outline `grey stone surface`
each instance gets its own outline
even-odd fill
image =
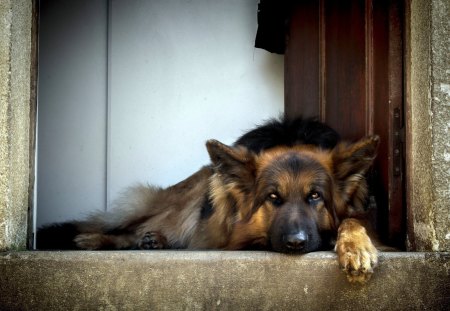
[[[0,250],[13,249],[25,249],[27,233],[29,165],[30,88],[31,20],[32,9],[30,0],[1,0],[0,5]]]
[[[147,252],[133,251],[81,252],[13,252],[0,254],[0,305],[3,310],[314,310],[444,310],[450,306],[450,253],[381,253],[379,264],[372,279],[365,285],[348,283],[344,274],[339,270],[335,254],[331,252],[317,252],[300,256],[265,252],[183,251],[153,251]]]
[[[433,120],[433,155],[432,159],[434,187],[434,196],[432,206],[432,220],[435,224],[437,246],[434,249],[441,250],[450,250],[450,43],[450,28],[449,24],[450,8],[450,2],[446,0],[433,1],[431,15],[433,23],[431,36],[432,70],[432,78],[431,101]]]
[[[449,30],[448,17],[450,13],[448,0],[419,0],[411,2],[407,51],[407,61],[406,65],[409,72],[409,88],[407,92],[409,103],[406,117],[410,135],[407,139],[407,146],[410,156],[407,160],[409,171],[407,193],[409,200],[409,217],[410,231],[408,235],[408,241],[411,249],[420,250],[446,251],[450,250],[450,110],[450,86],[449,39]]]

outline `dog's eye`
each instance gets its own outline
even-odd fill
[[[311,192],[308,197],[308,201],[312,203],[315,202],[316,202],[322,198],[321,194],[319,192],[313,191],[315,192]]]
[[[276,193],[272,193],[268,195],[268,199],[273,205],[277,206],[281,206],[283,203],[283,201],[280,196]]]

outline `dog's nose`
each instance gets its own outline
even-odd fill
[[[305,248],[307,243],[307,235],[304,231],[300,231],[300,232],[294,234],[290,234],[286,236],[286,247],[291,250],[295,251],[299,251]]]

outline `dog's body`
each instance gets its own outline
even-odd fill
[[[369,278],[376,263],[376,251],[364,228],[359,221],[351,217],[353,213],[363,210],[367,195],[367,187],[364,175],[372,164],[378,144],[378,137],[368,137],[354,144],[338,143],[338,134],[320,122],[298,120],[294,122],[284,121],[272,121],[242,136],[232,148],[217,141],[207,141],[207,147],[212,163],[180,183],[165,189],[146,186],[138,186],[129,189],[112,212],[97,214],[86,220],[45,227],[38,232],[38,249],[136,249],[178,248],[201,249],[238,249],[259,248],[285,252],[303,253],[323,249],[330,249],[337,237],[336,248],[340,262],[351,281],[364,281]]]

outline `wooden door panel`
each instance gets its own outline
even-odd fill
[[[388,201],[389,191],[389,164],[390,158],[389,154],[390,150],[389,146],[391,123],[391,114],[389,104],[388,62],[389,54],[389,16],[386,12],[386,1],[374,1],[371,16],[371,39],[370,58],[372,62],[371,67],[371,82],[373,101],[376,105],[373,110],[373,132],[380,136],[379,156],[374,166],[373,183],[376,185],[375,190],[378,206],[378,219],[379,227],[384,229],[383,236],[389,238],[389,205]]]
[[[344,137],[351,139],[356,139],[367,134],[366,127],[366,118],[367,114],[366,103],[366,85],[365,36],[365,1],[343,0],[345,1],[325,1],[324,11],[325,17],[325,68],[324,73],[325,95],[325,103],[322,115],[322,119],[335,129]]]
[[[304,116],[317,116],[338,131],[343,138],[353,140],[366,135],[376,134],[381,137],[381,143],[371,180],[378,207],[378,224],[381,229],[381,233],[397,246],[404,246],[404,178],[402,170],[402,117],[403,113],[402,64],[402,1],[375,0],[322,0],[320,1],[299,1],[293,9],[287,39],[285,66],[285,112],[287,117]]]
[[[316,116],[320,115],[320,107],[319,105],[321,92],[320,87],[320,60],[321,56],[320,51],[320,2],[316,0],[306,0],[300,2],[292,14],[290,27],[296,31],[290,31],[288,42],[287,50],[285,54],[285,63],[291,64],[285,67],[285,81],[291,81],[294,83],[285,83],[285,102],[290,104],[285,104],[285,113],[289,116],[303,115],[312,116]],[[301,104],[296,104],[300,98],[301,98]]]

